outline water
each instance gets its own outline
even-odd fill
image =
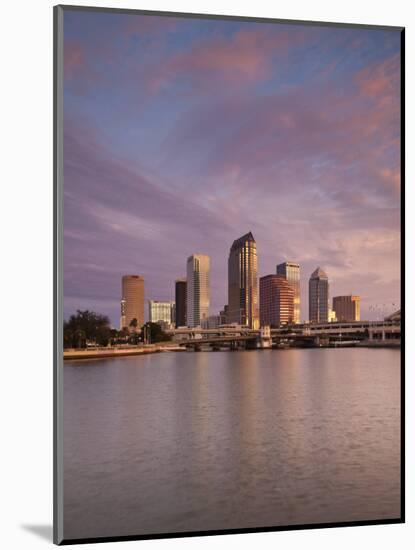
[[[180,353],[169,353],[123,358],[67,363],[64,368],[64,538],[136,535],[168,532],[263,527],[297,524],[398,518],[400,514],[400,353],[397,349],[348,349],[300,350]]]

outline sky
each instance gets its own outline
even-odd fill
[[[290,259],[301,265],[301,318],[308,319],[308,278],[317,266],[321,266],[329,276],[330,295],[360,294],[363,319],[373,319],[400,306],[400,31],[153,16],[75,10],[64,13],[64,318],[82,308],[108,315],[114,327],[119,325],[122,274],[144,275],[146,299],[173,300],[175,279],[186,275],[186,258],[196,252],[211,256],[211,314],[216,314],[227,302],[227,259],[232,241],[251,230],[257,243],[259,277],[275,272],[276,264]]]

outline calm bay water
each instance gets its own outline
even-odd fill
[[[301,349],[228,352],[168,353],[133,357],[66,363],[64,369],[64,538],[135,535],[155,533],[273,526],[297,524],[398,518],[400,514],[400,351],[385,349]]]

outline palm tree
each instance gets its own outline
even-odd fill
[[[132,327],[134,333],[135,333],[138,325],[138,322],[136,318],[133,318],[130,323],[129,326]]]

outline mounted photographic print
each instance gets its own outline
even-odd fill
[[[403,340],[403,168],[404,28],[61,6],[55,8],[55,384],[54,541],[58,544],[403,522],[404,518]]]

